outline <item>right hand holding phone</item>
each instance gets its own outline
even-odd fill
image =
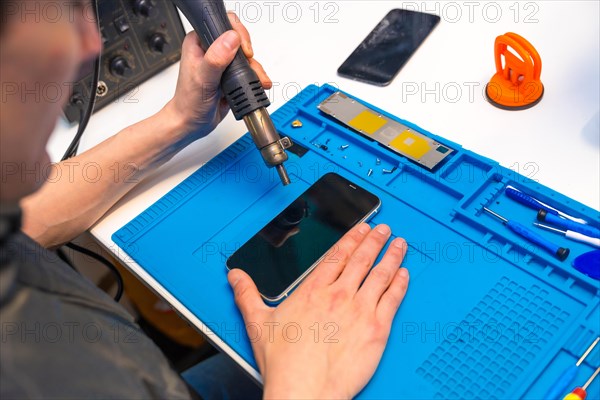
[[[360,224],[351,229],[330,251],[300,286],[276,308],[265,305],[252,279],[244,272],[238,269],[231,270],[228,279],[233,289],[236,302],[243,316],[258,366],[264,378],[264,398],[350,398],[356,395],[368,382],[376,370],[388,339],[393,319],[406,293],[409,279],[408,270],[399,267],[406,252],[406,242],[399,238],[393,240],[379,264],[370,269],[392,233],[387,225],[380,225],[371,230],[368,224]]]

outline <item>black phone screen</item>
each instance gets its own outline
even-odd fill
[[[382,86],[389,84],[439,22],[441,17],[432,14],[400,9],[395,9],[390,11],[378,25],[356,49],[337,71],[342,76],[369,83]]]
[[[243,270],[251,276],[261,294],[268,300],[276,300],[300,278],[350,229],[377,209],[380,203],[376,196],[334,173],[330,173],[323,176],[232,255],[226,262],[229,269],[238,268]]]

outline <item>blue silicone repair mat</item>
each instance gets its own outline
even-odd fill
[[[600,283],[583,275],[570,266],[573,258],[594,248],[542,230],[539,234],[572,251],[568,259],[562,262],[513,234],[504,225],[481,211],[484,205],[527,226],[534,221],[536,212],[506,197],[504,190],[508,184],[598,227],[599,213],[462,147],[370,106],[374,110],[455,150],[438,169],[431,172],[351,130],[319,111],[316,107],[337,90],[328,86],[310,86],[272,115],[278,130],[306,149],[306,153],[291,154],[286,166],[294,183],[284,188],[273,170],[267,170],[248,134],[241,138],[112,236],[114,241],[184,305],[252,365],[256,366],[244,326],[226,279],[225,258],[247,240],[326,172],[336,172],[377,195],[382,201],[381,211],[372,218],[371,224],[388,223],[396,236],[404,237],[410,246],[404,264],[411,272],[410,290],[394,321],[389,342],[377,372],[359,397],[407,399],[442,398],[541,398],[563,369],[574,363],[600,332]],[[600,363],[600,344],[579,368],[573,387],[582,385]],[[600,378],[589,387],[589,397],[597,397],[600,392]],[[301,121],[302,127],[291,127],[294,120]]]

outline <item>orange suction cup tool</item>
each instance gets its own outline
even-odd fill
[[[496,73],[486,87],[486,95],[489,102],[495,106],[507,110],[523,110],[534,106],[542,99],[544,88],[540,80],[542,63],[539,55],[535,48],[525,39],[517,34],[509,32],[496,38],[495,43],[495,55]]]

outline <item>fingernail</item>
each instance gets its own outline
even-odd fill
[[[370,229],[370,227],[366,224],[361,224],[358,229],[359,233],[363,234],[363,235],[368,233]]]
[[[273,82],[269,76],[267,75],[265,75],[265,79],[266,79],[265,85],[268,86],[272,87],[273,83]]]
[[[225,33],[223,38],[223,42],[226,47],[231,50],[236,49],[239,45],[239,38],[238,34],[232,31],[229,31]]]
[[[250,42],[247,43],[247,47],[248,53],[249,53],[253,55],[253,50],[252,43]]]
[[[399,272],[400,276],[403,278],[407,278],[409,276],[409,272],[408,271],[406,268],[401,268]]]
[[[239,273],[234,269],[230,271],[227,277],[231,287],[234,288],[240,280]]]
[[[390,228],[386,225],[378,225],[376,228],[377,232],[378,232],[383,235],[388,235],[390,232]]]
[[[398,248],[404,248],[406,245],[406,243],[404,239],[400,238],[397,238],[393,241],[393,245]]]

